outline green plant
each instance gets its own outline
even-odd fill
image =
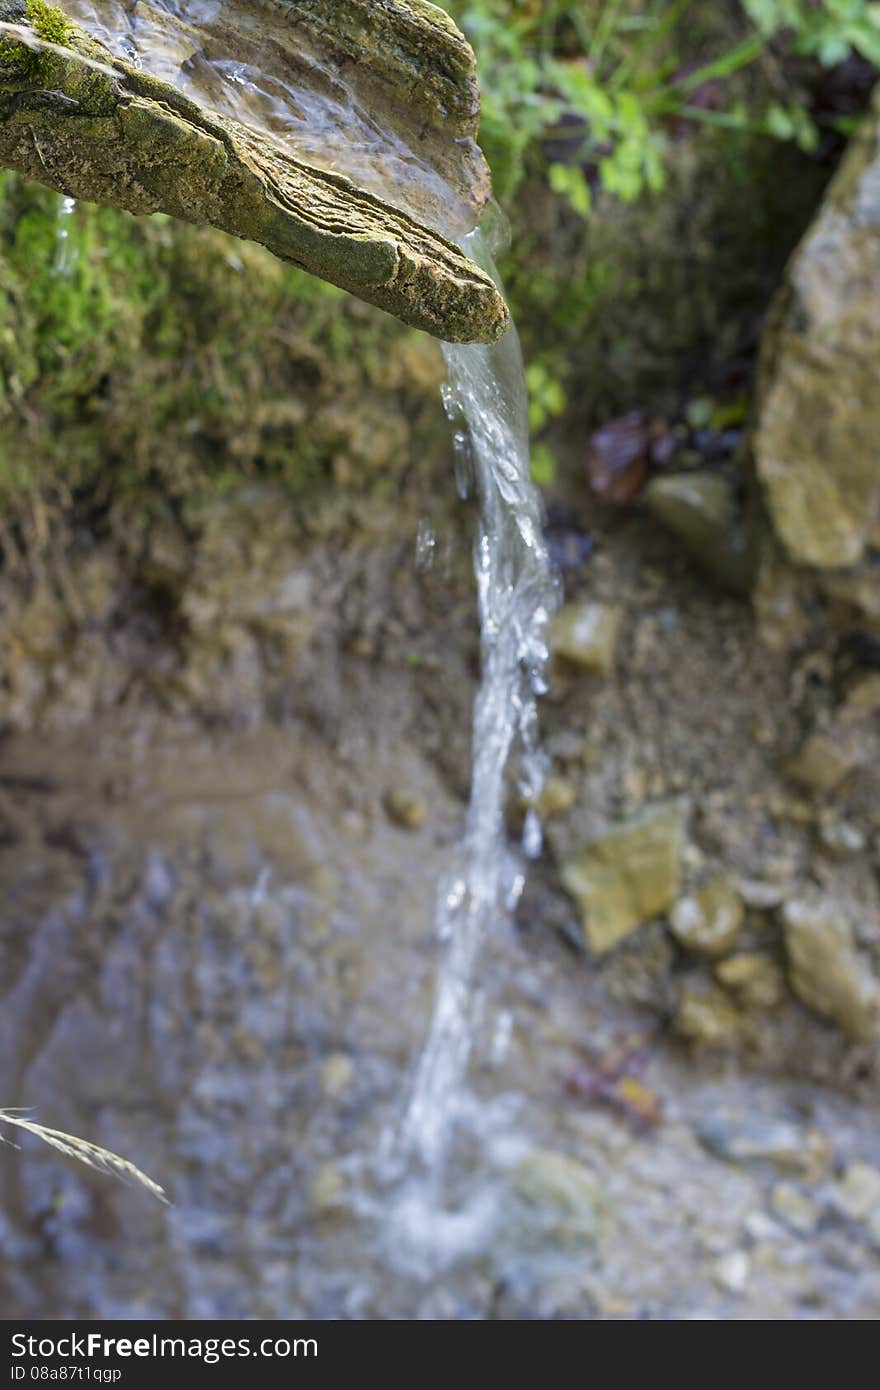
[[[769,39],[787,30],[798,52],[817,59],[826,67],[845,61],[854,51],[876,66],[880,66],[880,4],[873,0],[796,0],[742,0],[744,8],[762,36]]]
[[[0,546],[8,550],[8,528],[34,506],[62,516],[75,504],[102,526],[120,506],[132,515],[157,495],[174,508],[213,488],[229,490],[256,476],[277,481],[302,498],[332,475],[339,439],[315,431],[310,416],[321,408],[320,379],[339,378],[353,397],[360,378],[387,382],[386,399],[393,400],[403,369],[389,367],[389,342],[396,341],[394,323],[305,272],[283,265],[259,248],[164,218],[142,219],[80,202],[66,211],[58,195],[8,173],[0,173],[0,526],[7,525]],[[391,486],[384,472],[377,469],[371,486]]]
[[[551,449],[543,443],[537,443],[532,447],[530,461],[530,470],[532,479],[538,486],[545,487],[551,486],[556,479],[558,470],[556,457]]]
[[[552,419],[561,415],[565,410],[567,403],[566,393],[562,384],[558,367],[545,359],[530,363],[526,371],[526,376],[529,395],[529,421],[532,431],[538,431]]]
[[[532,434],[539,434],[547,424],[564,413],[568,403],[562,379],[564,374],[563,364],[548,354],[528,364],[526,375],[529,398],[529,423]],[[532,447],[531,462],[532,479],[541,486],[548,486],[555,480],[557,469],[555,456],[547,444],[539,442]]]
[[[637,5],[627,0],[524,0],[462,0],[449,6],[473,42],[480,60],[485,103],[481,139],[493,170],[497,196],[509,203],[531,168],[542,169],[552,191],[586,219],[596,187],[629,202],[665,186],[668,152],[676,127],[706,125],[751,132],[796,143],[809,152],[818,144],[817,126],[798,94],[769,99],[741,89],[732,80],[778,46],[832,67],[854,53],[880,66],[880,4],[867,0],[743,0],[733,25],[707,38],[707,53],[693,60],[694,36],[705,17],[695,0],[651,0]]]

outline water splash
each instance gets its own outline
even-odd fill
[[[437,550],[437,536],[427,520],[423,519],[419,524],[416,538],[415,551],[415,561],[416,569],[421,573],[428,573],[434,566]]]
[[[53,268],[59,276],[69,276],[75,268],[77,256],[70,239],[71,224],[76,208],[76,200],[69,196],[63,196],[59,204],[56,237],[56,247]]]

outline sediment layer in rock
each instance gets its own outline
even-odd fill
[[[292,157],[254,130],[199,105],[170,84],[121,60],[64,16],[34,0],[2,0],[0,18],[9,26],[0,37],[0,163],[67,194],[142,215],[160,211],[193,223],[207,223],[262,244],[279,256],[387,311],[404,322],[451,341],[495,341],[506,328],[509,313],[492,280],[453,244],[425,225],[338,175]]]

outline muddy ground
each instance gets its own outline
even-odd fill
[[[125,580],[108,542],[83,542],[66,563],[70,580],[7,590],[7,634],[39,631],[43,647],[7,662],[0,767],[0,898],[3,904],[0,1098],[128,1155],[167,1187],[172,1206],[75,1167],[29,1141],[0,1155],[0,1306],[5,1316],[326,1317],[875,1318],[880,1310],[878,1049],[807,1008],[789,987],[779,905],[810,890],[854,913],[861,964],[880,961],[876,868],[876,729],[861,725],[861,762],[833,795],[795,786],[785,769],[818,712],[837,709],[866,675],[832,631],[795,655],[763,645],[749,602],[721,594],[647,516],[598,511],[573,464],[563,529],[593,539],[566,575],[567,597],[604,601],[621,613],[612,671],[600,677],[558,663],[541,714],[554,772],[571,786],[573,806],[547,821],[547,844],[513,918],[488,946],[482,966],[483,1022],[469,1081],[474,1103],[453,1174],[463,1214],[428,1256],[410,1237],[401,1190],[384,1182],[374,1157],[395,1122],[429,1017],[437,947],[430,937],[434,893],[463,826],[478,650],[470,561],[471,503],[456,503],[445,445],[418,466],[429,502],[351,539],[344,528],[307,541],[269,490],[224,501],[179,575],[172,620],[152,587]],[[615,821],[673,797],[683,808],[682,893],[721,870],[743,891],[748,911],[737,948],[770,961],[780,989],[757,1004],[716,983],[713,963],[680,947],[664,913],[600,959],[586,950],[578,908],[561,884],[561,868],[577,847]],[[822,837],[832,818],[859,830],[856,851]],[[511,791],[511,843],[521,812]]]

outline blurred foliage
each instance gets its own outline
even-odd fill
[[[743,0],[744,8],[762,35],[769,39],[787,31],[796,50],[817,59],[828,67],[844,62],[854,51],[876,66],[880,66],[880,5],[873,0],[823,0],[820,4],[813,0]]]
[[[770,85],[750,100],[730,79],[768,56],[791,51],[834,67],[854,53],[880,66],[880,4],[867,0],[742,0],[742,6],[714,6],[715,11],[733,10],[728,25],[706,26],[706,6],[697,0],[654,0],[636,5],[620,0],[453,0],[447,5],[477,48],[484,95],[481,139],[493,169],[497,195],[504,204],[512,200],[532,165],[544,166],[550,189],[586,218],[598,188],[629,202],[665,186],[670,146],[688,124],[747,130],[815,149],[819,138],[816,123],[796,92],[787,99],[770,99]]]
[[[880,4],[866,0],[737,0],[711,5],[698,0],[449,0],[447,6],[477,49],[483,95],[482,144],[492,168],[496,196],[515,221],[522,222],[522,202],[557,202],[590,229],[600,196],[605,220],[609,198],[628,205],[682,194],[668,189],[679,147],[701,131],[715,133],[715,159],[729,166],[748,220],[750,198],[764,196],[757,188],[777,141],[814,156],[826,128],[848,130],[847,116],[816,109],[810,94],[811,74],[855,58],[880,66]],[[530,357],[531,421],[541,441],[535,473],[545,483],[556,470],[552,454],[542,434],[565,407],[572,352],[571,335],[595,319],[610,295],[629,297],[629,286],[620,282],[625,251],[611,261],[595,255],[572,277],[570,263],[556,267],[527,236],[505,265],[511,302],[523,326]],[[531,325],[545,325],[532,336]]]

